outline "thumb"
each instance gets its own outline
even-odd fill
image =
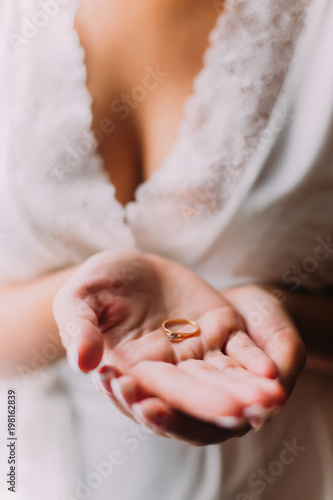
[[[104,343],[104,339],[99,327],[98,318],[92,307],[83,300],[61,291],[56,297],[54,302],[53,309],[54,316],[59,328],[60,335],[64,346],[66,348],[68,361],[73,369],[88,372],[95,369],[102,360]]]

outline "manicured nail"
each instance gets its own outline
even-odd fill
[[[78,364],[79,355],[78,352],[76,345],[74,343],[70,343],[67,349],[66,353],[68,362],[71,368],[74,372],[79,373],[80,371]]]
[[[138,421],[140,423],[148,427],[154,428],[163,427],[168,421],[172,415],[172,412],[159,409],[157,411],[151,412],[151,410],[148,411],[148,414],[145,414],[142,408],[139,404],[135,403],[131,406],[131,410]]]
[[[113,395],[112,394],[110,387],[110,384],[105,379],[103,380],[98,372],[94,372],[92,376],[92,380],[97,390],[98,390],[104,394],[105,393],[109,395]]]
[[[133,404],[131,407],[131,409],[134,415],[138,422],[144,425],[147,425],[147,420],[144,414],[140,405],[138,404]]]
[[[113,395],[113,392],[111,388],[111,380],[117,376],[116,372],[111,368],[104,366],[99,369],[99,370],[95,372],[92,378],[95,385],[98,390],[111,396]]]
[[[127,408],[131,407],[131,405],[137,402],[139,394],[137,385],[131,376],[127,375],[123,375],[115,379],[114,386],[111,380],[111,386],[115,396],[121,404],[126,405]]]
[[[217,417],[214,421],[214,423],[220,427],[228,429],[238,429],[245,426],[247,422],[246,418],[242,417],[227,416],[223,416],[221,417]]]
[[[92,380],[97,390],[101,392],[104,392],[104,390],[99,379],[97,372],[94,372],[92,375]]]
[[[244,409],[243,415],[248,419],[251,426],[256,430],[260,430],[267,422],[271,418],[279,412],[280,408],[278,407],[266,408],[259,404],[255,404]]]
[[[116,378],[115,378],[111,380],[111,387],[114,396],[120,404],[127,408],[131,405],[125,400],[126,396],[128,398],[131,393],[134,387],[130,387],[122,383]]]

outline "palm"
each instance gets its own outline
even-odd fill
[[[245,329],[242,320],[230,305],[213,289],[196,275],[179,264],[155,257],[148,259],[137,253],[131,252],[114,256],[102,254],[92,260],[88,266],[82,268],[80,279],[65,287],[63,299],[73,302],[80,312],[82,335],[86,340],[80,350],[80,367],[88,369],[95,368],[99,362],[103,351],[103,361],[117,367],[121,372],[136,375],[145,394],[157,396],[184,412],[210,422],[220,415],[241,415],[244,407],[259,402],[268,406],[281,403],[284,397],[282,389],[277,383],[249,372],[247,368],[254,372],[274,372],[274,367],[258,348],[244,340],[245,334],[241,340],[253,355],[243,360],[241,354],[232,359],[222,353],[227,338],[232,335],[237,338],[238,332]],[[180,317],[194,320],[200,325],[200,335],[174,344],[162,333],[161,324],[166,318]]]
[[[188,359],[204,359],[206,352],[212,349],[222,349],[225,340],[227,327],[220,331],[216,331],[216,316],[221,314],[221,308],[225,309],[225,320],[230,322],[230,309],[222,297],[193,274],[180,267],[177,278],[184,286],[176,288],[171,286],[172,281],[169,274],[169,283],[160,285],[157,276],[145,274],[139,278],[139,282],[123,288],[121,293],[115,294],[111,292],[105,296],[107,311],[100,320],[99,325],[104,337],[104,360],[118,367],[121,371],[125,372],[141,361],[159,361],[174,363]],[[166,319],[176,317],[192,319],[198,322],[201,327],[201,335],[188,339],[182,342],[171,342],[164,334],[161,327],[162,322]]]

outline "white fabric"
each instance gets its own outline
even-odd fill
[[[0,228],[1,238],[0,281],[7,282],[29,279],[82,260],[98,250],[117,248],[136,248],[165,255],[185,264],[217,287],[252,281],[273,282],[322,290],[333,284],[333,272],[331,243],[333,178],[332,169],[333,65],[331,50],[333,43],[333,6],[329,0],[273,0],[233,1],[219,19],[205,57],[205,65],[195,81],[195,91],[186,104],[178,139],[160,169],[137,190],[136,201],[123,208],[116,200],[114,187],[108,182],[101,158],[95,153],[91,125],[91,97],[87,91],[84,54],[72,26],[80,1],[0,0],[0,80]],[[332,499],[332,424],[328,417],[332,408],[332,389],[328,379],[304,373],[286,410],[262,432],[216,446],[198,449],[152,436],[134,437],[138,446],[127,441],[134,425],[103,400],[85,376],[73,375],[62,362],[56,368],[26,384],[24,379],[12,381],[21,394],[20,415],[20,500],[84,498],[75,491],[77,477],[86,482],[94,468],[93,462],[104,462],[112,451],[119,450],[125,461],[86,498],[101,500],[112,498],[156,500],[246,500],[292,498],[327,500]],[[286,442],[290,447],[295,439],[303,449],[289,465],[276,463]],[[270,479],[253,486],[259,468],[268,468]],[[292,266],[303,264],[312,269],[302,280]]]

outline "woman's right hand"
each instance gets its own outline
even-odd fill
[[[97,254],[86,261],[59,292],[54,302],[54,313],[61,333],[71,330],[77,334],[70,341],[63,339],[69,354],[83,372],[94,370],[102,361],[113,368],[100,368],[100,386],[126,414],[138,420],[139,402],[155,409],[155,415],[163,413],[168,417],[168,425],[159,417],[161,432],[168,432],[181,439],[200,444],[218,442],[249,430],[248,419],[253,423],[256,419],[255,408],[259,407],[271,413],[286,400],[285,390],[276,379],[278,374],[275,365],[263,351],[256,346],[246,333],[243,320],[231,305],[216,291],[194,273],[177,263],[158,256],[131,251],[119,252],[105,252]],[[162,333],[161,324],[166,319],[175,317],[195,320],[201,328],[200,335],[173,343]],[[127,377],[128,384],[135,380],[136,394],[134,400],[116,399],[120,378],[124,386]],[[231,348],[233,344],[237,345],[232,359],[224,353],[227,347]],[[144,422],[149,426],[149,418]]]

